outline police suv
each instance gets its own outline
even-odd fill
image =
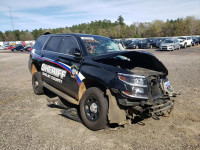
[[[83,34],[49,34],[47,35],[43,35],[38,38],[31,52],[29,62],[29,69],[32,75],[32,82],[34,93],[38,95],[44,94],[44,87],[68,102],[79,106],[81,119],[85,126],[92,130],[99,130],[104,128],[109,124],[114,124],[122,125],[128,122],[136,116],[157,118],[159,116],[169,114],[173,107],[174,101],[169,98],[172,93],[172,88],[167,78],[168,71],[164,65],[151,53],[143,51],[129,51],[121,50],[116,42],[108,38],[100,36]]]

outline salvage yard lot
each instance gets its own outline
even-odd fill
[[[165,64],[169,71],[169,79],[175,91],[179,95],[175,98],[175,106],[171,116],[169,117],[161,117],[160,120],[154,120],[150,118],[138,123],[127,125],[123,128],[108,128],[104,130],[94,132],[89,130],[82,124],[61,116],[60,109],[48,107],[45,95],[40,96],[34,95],[31,84],[31,75],[28,69],[28,62],[29,54],[25,52],[16,52],[0,51],[0,130],[0,149],[86,149],[177,149],[200,149],[200,46],[190,48],[178,50],[170,52],[166,51],[159,51],[152,49],[147,51],[151,52]]]

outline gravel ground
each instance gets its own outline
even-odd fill
[[[170,72],[168,77],[178,95],[175,99],[175,107],[171,116],[169,117],[161,117],[160,120],[146,119],[139,123],[135,123],[131,125],[127,125],[123,128],[110,128],[99,131],[91,131],[88,129],[81,123],[71,120],[60,115],[60,109],[48,107],[45,95],[40,96],[34,95],[31,84],[31,75],[28,69],[28,62],[29,54],[25,52],[14,52],[0,51],[0,78],[1,82],[0,87],[0,149],[79,149],[177,149],[200,149],[200,64],[200,46],[178,50],[171,52],[164,51],[148,50],[158,57],[166,66]]]

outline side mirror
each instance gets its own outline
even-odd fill
[[[81,50],[77,48],[76,48],[73,53],[74,56],[78,58],[81,58],[82,54],[81,56]]]

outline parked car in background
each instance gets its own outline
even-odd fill
[[[178,37],[179,43],[180,41],[180,46],[184,48],[189,47],[187,46],[191,47],[192,45],[192,37]]]
[[[0,50],[2,50],[6,48],[2,45],[0,45]]]
[[[200,43],[200,36],[198,37],[197,37],[199,41],[199,45]]]
[[[194,46],[199,44],[199,38],[197,37],[192,37],[192,45]]]
[[[124,46],[127,48],[130,43],[132,43],[132,40],[127,40],[126,42],[125,40]]]
[[[146,39],[142,41],[140,45],[140,48],[143,49],[152,49],[153,47],[153,46],[149,39]]]
[[[24,50],[24,46],[23,45],[19,45],[14,48],[10,50],[13,51],[15,50],[18,51],[23,51]]]
[[[29,52],[34,48],[31,47],[26,50]]]
[[[156,43],[156,48],[160,48],[161,43],[168,38],[159,38]]]
[[[143,40],[138,40],[138,47],[141,48],[141,43],[142,45]]]
[[[28,46],[26,48],[25,46],[23,50],[25,51],[29,51],[27,50],[32,47]]]
[[[162,44],[161,42],[160,49],[161,50],[171,50],[172,51],[176,49],[180,49],[180,41],[179,43],[178,39],[166,39],[165,42],[164,40]]]
[[[16,47],[14,46],[9,46],[8,49],[10,49],[10,50]]]
[[[129,49],[138,49],[139,48],[138,43],[139,42],[135,40],[131,42],[127,47]]]
[[[126,49],[125,43],[127,42],[123,39],[124,40],[120,40],[121,45],[122,44],[125,49]]]
[[[147,41],[153,46],[151,47],[156,47],[156,45],[157,39],[153,38],[148,38]]]

